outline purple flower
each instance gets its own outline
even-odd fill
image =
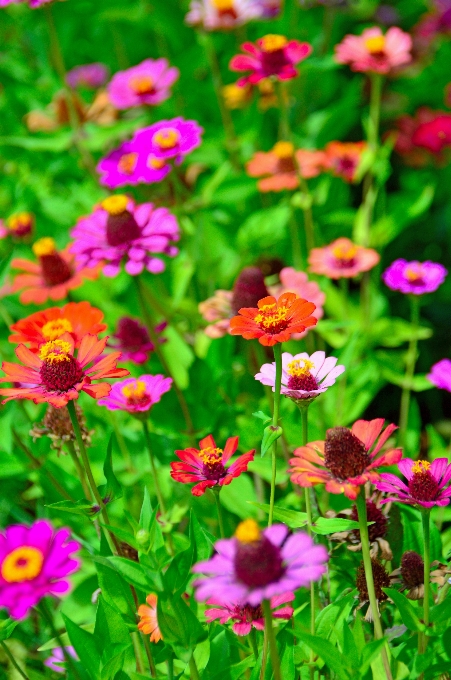
[[[451,392],[451,361],[448,359],[443,359],[437,363],[432,366],[431,371],[426,377],[431,382],[437,387]]]
[[[397,290],[403,293],[419,295],[435,291],[443,282],[447,274],[447,270],[440,264],[429,261],[422,263],[415,261],[409,262],[403,259],[398,259],[391,264],[382,275],[383,280],[386,285],[393,290]]]
[[[154,254],[159,253],[174,257],[178,251],[172,242],[179,240],[179,228],[175,217],[164,207],[156,208],[150,203],[136,205],[132,199],[124,195],[115,195],[106,199],[96,208],[92,214],[79,220],[71,232],[74,242],[71,247],[71,252],[75,253],[78,270],[86,266],[92,267],[104,263],[103,272],[106,276],[115,277],[120,272],[121,264],[124,260],[127,273],[134,276],[140,274],[145,269],[154,274],[161,273],[165,268],[165,262]]]
[[[67,73],[66,81],[69,86],[74,89],[81,86],[92,89],[100,88],[105,83],[108,76],[108,70],[106,66],[98,61],[94,63],[76,66]]]
[[[138,379],[132,378],[128,378],[114,384],[108,396],[99,400],[97,404],[106,406],[110,410],[121,410],[126,411],[132,414],[138,414],[149,411],[153,405],[160,401],[162,395],[170,390],[173,382],[171,378],[166,378],[162,375],[142,375]]]
[[[65,655],[63,650],[60,646],[52,650],[52,654],[49,658],[44,661],[44,665],[46,666],[55,672],[60,673],[65,673],[65,668],[64,664],[65,660]],[[65,646],[64,649],[66,653],[76,660],[79,660],[75,650],[72,646]]]
[[[290,535],[286,526],[281,524],[274,525],[261,531],[254,520],[249,519],[239,524],[234,538],[219,540],[215,545],[216,554],[209,560],[196,564],[193,568],[193,572],[207,575],[194,582],[196,599],[203,602],[211,598],[218,603],[226,605],[231,602],[238,604],[260,605],[262,601],[308,585],[313,581],[317,581],[325,571],[328,554],[324,546],[314,544],[312,539],[305,533],[299,532]]]
[[[121,359],[124,361],[130,361],[139,365],[145,363],[148,359],[149,355],[155,348],[153,343],[150,339],[147,328],[137,320],[127,317],[122,317],[118,323],[116,333],[112,334],[112,339],[119,341],[107,344],[121,352]],[[160,333],[168,326],[165,320],[154,328],[156,334]],[[159,343],[167,342],[165,338],[159,338]]]
[[[392,501],[429,508],[436,506],[446,506],[450,503],[451,491],[451,486],[448,485],[451,479],[451,465],[446,458],[437,458],[431,463],[421,460],[415,462],[411,459],[405,458],[398,462],[398,468],[408,481],[408,486],[395,475],[390,473],[381,473],[379,481],[375,482],[376,489],[390,494],[387,498],[381,500],[381,504]]]
[[[204,131],[195,121],[187,120],[180,117],[169,120],[161,121],[150,126],[137,131],[134,136],[133,141],[135,148],[138,147],[158,159],[170,159],[174,158],[176,163],[180,164],[186,155],[190,153],[201,144],[201,135]]]
[[[125,142],[111,152],[105,157],[101,159],[96,169],[101,174],[100,183],[112,189],[127,185],[136,185],[139,183],[152,183],[162,181],[171,170],[170,166],[162,159],[158,158],[144,150],[141,145],[130,142]]]
[[[75,572],[80,567],[80,562],[72,556],[80,547],[76,541],[68,541],[71,532],[67,529],[55,530],[48,521],[39,520],[30,526],[22,525],[14,525],[7,527],[4,533],[0,534],[0,607],[7,608],[9,616],[18,620],[23,619],[28,615],[31,608],[38,604],[41,599],[48,595],[61,596],[70,590],[70,582],[66,577]]]
[[[170,67],[168,62],[164,57],[156,60],[148,59],[138,65],[115,74],[108,85],[107,89],[110,100],[114,107],[118,109],[124,109],[144,105],[157,105],[169,98],[171,94],[170,88],[179,76],[179,70],[174,67]]]

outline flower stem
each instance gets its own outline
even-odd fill
[[[150,644],[150,641],[146,635],[141,634],[142,640],[143,640],[150,671],[151,678],[156,678],[156,670]]]
[[[369,150],[373,156],[373,165],[375,163],[379,142],[379,128],[382,88],[383,80],[381,75],[375,73],[371,75],[371,90],[367,140]],[[370,241],[370,232],[374,208],[377,196],[377,189],[374,185],[374,177],[373,168],[371,167],[366,174],[363,187],[362,218],[362,231],[359,240],[364,246],[368,246]]]
[[[221,539],[225,538],[224,524],[223,520],[222,509],[220,501],[220,493],[221,487],[215,485],[212,490],[215,500],[217,510],[218,518],[220,533]]]
[[[423,621],[426,628],[427,629],[429,622],[430,590],[430,509],[423,509],[422,512],[423,539],[424,539],[424,587],[423,610]],[[421,632],[421,649],[419,645],[419,653],[424,654],[426,650],[427,642],[426,632]]]
[[[15,659],[12,653],[6,643],[2,640],[0,643],[6,655],[14,668],[21,676],[23,678],[26,680],[30,680],[29,678],[19,665]]]
[[[190,674],[190,680],[200,680],[200,677],[196,662],[194,657],[194,653],[192,655],[189,662]]]
[[[67,449],[72,459],[78,475],[83,491],[87,500],[93,501],[94,499],[87,481],[84,469],[83,468],[78,457],[73,441],[69,440],[66,444]]]
[[[250,646],[253,652],[255,659],[258,660],[258,647],[256,637],[256,632],[254,627],[252,626],[249,634],[248,637],[250,644]]]
[[[273,623],[270,602],[265,599],[262,604],[264,614],[266,635],[269,642],[270,657],[274,676],[274,680],[281,680],[280,660],[278,652],[276,640],[273,627]]]
[[[173,680],[174,678],[174,662],[172,652],[170,649],[169,654],[169,655],[167,659],[167,674],[168,680]]]
[[[360,529],[360,534],[365,574],[370,605],[372,613],[374,625],[374,634],[376,639],[382,639],[384,636],[378,608],[378,603],[375,592],[373,573],[370,552],[370,546],[368,530],[366,502],[363,487],[362,487],[356,498],[356,504]],[[383,647],[381,653],[386,676],[388,680],[392,680],[392,676],[385,646]]]
[[[282,373],[282,343],[277,343],[273,348],[276,367],[275,389],[274,398],[274,404],[272,424],[273,429],[278,427],[280,401],[280,397]],[[271,526],[273,521],[274,503],[275,497],[276,469],[277,440],[275,440],[272,446],[272,473],[271,480],[270,507],[268,521],[268,526]]]
[[[417,356],[417,345],[418,341],[417,334],[419,322],[419,309],[420,305],[419,296],[411,295],[411,317],[412,333],[408,349],[406,363],[406,370],[404,380],[404,384],[401,397],[399,424],[399,445],[404,448],[407,430],[411,391],[411,385],[414,375]]]
[[[162,513],[165,515],[166,511],[165,505],[158,478],[158,472],[156,468],[152,448],[148,426],[146,421],[142,420],[142,424],[150,461],[153,477],[157,499]]]

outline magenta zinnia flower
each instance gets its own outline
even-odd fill
[[[57,647],[52,650],[52,655],[45,660],[44,663],[45,666],[58,673],[66,673],[65,662],[65,653],[61,647]],[[67,646],[64,648],[66,653],[74,659],[78,661],[78,657],[75,650],[72,646]]]
[[[145,60],[138,65],[117,73],[112,78],[107,87],[107,91],[111,102],[116,109],[126,109],[143,105],[157,105],[169,98],[171,94],[170,89],[179,76],[179,69],[169,66],[169,62],[165,58]]]
[[[80,562],[72,556],[81,546],[75,541],[68,541],[71,532],[67,529],[55,530],[48,521],[39,520],[30,526],[22,525],[14,525],[7,527],[4,533],[0,534],[0,607],[7,608],[9,616],[17,620],[25,618],[31,609],[44,597],[48,595],[60,596],[66,594],[71,587],[67,577],[79,569]]]
[[[118,322],[116,331],[110,338],[116,342],[109,342],[108,345],[121,352],[121,357],[122,361],[130,361],[139,365],[144,363],[148,360],[150,353],[154,351],[155,347],[149,336],[146,326],[141,323],[137,320],[129,317],[122,317]],[[153,328],[156,334],[161,333],[167,326],[167,322],[164,321]],[[162,337],[158,339],[160,344],[166,342],[166,339]]]
[[[156,159],[160,161],[174,159],[177,164],[181,163],[186,155],[190,153],[201,144],[201,136],[203,129],[198,125],[196,121],[188,120],[179,117],[169,120],[164,120],[142,129],[138,130],[134,135],[133,142],[134,147],[142,149],[142,152],[150,155],[152,159]]]
[[[108,70],[106,66],[98,61],[94,63],[76,66],[67,73],[66,81],[69,86],[75,88],[82,86],[87,88],[94,89],[101,87],[105,83],[108,76]]]
[[[162,181],[171,170],[170,166],[162,159],[157,158],[143,149],[142,145],[131,142],[125,142],[111,152],[99,162],[96,169],[101,176],[100,183],[112,189],[122,186],[129,185],[136,185],[140,183],[145,183],[149,184]]]
[[[71,250],[75,255],[78,269],[89,265],[89,268],[104,262],[103,272],[106,276],[113,277],[119,273],[122,262],[125,262],[125,269],[128,274],[135,276],[146,270],[154,274],[161,273],[165,268],[165,263],[160,257],[156,257],[157,252],[173,258],[179,250],[172,244],[179,239],[179,231],[176,219],[165,207],[156,208],[150,203],[136,205],[132,199],[124,195],[115,195],[106,199],[96,208],[92,214],[79,220],[71,233],[74,240]]]
[[[412,138],[412,144],[416,146],[424,148],[434,154],[439,154],[446,147],[451,146],[451,115],[447,113],[443,113],[438,115],[431,120],[420,123],[414,132]]]
[[[443,359],[432,366],[431,371],[426,377],[432,383],[438,388],[448,390],[446,391],[451,392],[451,361],[448,359]]]
[[[110,410],[122,410],[134,414],[138,414],[149,411],[153,405],[159,402],[162,395],[170,390],[173,381],[172,378],[166,378],[162,375],[143,375],[138,378],[128,378],[120,382],[116,382],[112,387],[108,396],[99,400],[97,404],[106,406]]]
[[[449,483],[451,479],[451,465],[446,458],[437,458],[431,463],[421,460],[415,462],[411,459],[406,458],[399,461],[398,468],[408,481],[408,486],[395,475],[390,473],[382,473],[379,480],[375,485],[378,490],[388,493],[390,495],[380,502],[384,503],[392,501],[429,508],[436,506],[446,506],[450,503],[451,489]]]
[[[328,558],[327,549],[323,546],[314,544],[312,538],[305,533],[299,532],[289,535],[289,530],[285,525],[277,524],[261,531],[254,520],[249,519],[238,525],[234,538],[219,540],[215,545],[216,554],[209,560],[196,564],[193,568],[193,572],[207,575],[193,583],[196,589],[195,598],[199,601],[205,601],[211,598],[216,602],[226,605],[231,602],[259,606],[264,600],[293,591],[302,586],[307,586],[313,581],[318,581],[325,571]]]
[[[205,604],[212,605],[218,605],[214,608],[205,610],[205,614],[208,624],[217,619],[223,625],[232,619],[234,622],[232,629],[235,634],[242,636],[250,634],[252,628],[262,631],[264,630],[264,615],[261,605],[253,606],[246,604],[242,605],[232,604],[222,604],[210,598]],[[287,592],[287,593],[270,598],[270,605],[272,610],[272,618],[288,620],[292,617],[294,610],[292,606],[279,606],[294,601],[295,597],[294,592]]]
[[[348,35],[335,48],[335,58],[338,63],[350,65],[351,70],[359,72],[370,72],[386,74],[396,67],[410,63],[412,59],[411,52],[412,40],[409,34],[396,27],[390,27],[384,36],[379,27],[373,27],[364,30],[360,36]]]
[[[433,292],[442,284],[447,274],[447,270],[440,264],[429,261],[422,263],[415,261],[409,262],[403,259],[397,259],[386,269],[382,276],[383,281],[390,289],[399,291],[406,294],[422,295],[423,294]]]
[[[312,53],[312,46],[307,43],[301,43],[295,40],[288,41],[286,37],[282,35],[269,34],[257,40],[255,44],[248,42],[241,45],[241,49],[248,54],[234,56],[230,63],[230,70],[239,72],[251,70],[251,74],[240,79],[237,84],[244,87],[247,83],[255,84],[268,77],[276,77],[280,80],[291,80],[300,74],[294,66]]]

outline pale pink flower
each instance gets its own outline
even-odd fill
[[[335,60],[341,64],[349,64],[351,70],[359,72],[370,72],[382,74],[387,74],[395,68],[410,63],[412,59],[411,51],[412,45],[412,37],[397,27],[390,27],[385,36],[379,27],[373,27],[364,30],[360,36],[348,35],[335,48]]]

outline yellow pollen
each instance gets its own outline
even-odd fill
[[[70,360],[71,352],[71,345],[69,342],[57,339],[48,342],[41,346],[39,353],[39,358],[43,361],[51,363],[58,363]]]
[[[240,543],[251,543],[256,542],[260,540],[261,534],[260,529],[256,521],[252,519],[247,519],[239,524],[236,530],[235,536]]]
[[[339,245],[332,248],[332,252],[335,257],[340,260],[345,261],[349,261],[353,260],[357,253],[357,247],[353,245]]]
[[[159,159],[153,156],[149,156],[148,160],[147,161],[147,166],[154,169],[160,169],[164,167],[166,163],[166,159]]]
[[[25,581],[30,581],[40,574],[44,559],[42,552],[36,548],[28,546],[22,546],[14,550],[6,556],[1,566],[1,575],[6,582],[11,583],[19,583]]]
[[[247,101],[249,94],[249,89],[246,87],[240,87],[235,84],[230,84],[222,87],[222,93],[226,106],[231,109],[241,107],[239,106]]]
[[[279,159],[285,159],[292,158],[294,154],[294,145],[290,142],[280,141],[275,144],[272,151]]]
[[[234,9],[234,0],[212,0],[213,5],[218,11],[223,12],[229,11]]]
[[[146,394],[146,383],[140,380],[135,380],[135,381],[124,386],[121,390],[122,394],[128,399],[138,400],[143,398]]]
[[[273,328],[277,326],[286,319],[289,309],[288,307],[277,307],[275,303],[271,305],[265,305],[260,308],[260,313],[255,316],[254,321],[265,329],[269,328]]]
[[[385,37],[382,35],[378,36],[367,38],[364,42],[366,48],[370,54],[375,54],[383,52],[385,47]]]
[[[144,75],[135,76],[130,79],[129,83],[134,92],[139,95],[150,94],[154,89],[154,84],[153,80],[150,76]]]
[[[262,36],[260,43],[261,47],[264,52],[272,52],[277,51],[285,47],[288,41],[285,36],[273,34],[269,34],[263,37]]]
[[[21,212],[8,218],[7,223],[9,228],[13,231],[15,231],[25,226],[31,225],[33,219],[31,214],[27,212]]]
[[[218,463],[222,461],[223,450],[218,448],[208,447],[199,451],[199,455],[205,465],[212,465]]]
[[[304,375],[308,375],[313,367],[314,369],[314,364],[312,361],[304,359],[297,359],[289,363],[287,367],[287,371],[291,376],[298,377]]]
[[[126,195],[119,194],[111,196],[105,199],[101,202],[101,206],[111,215],[118,215],[124,213],[126,210],[129,199]]]
[[[122,173],[128,175],[132,175],[135,169],[138,158],[138,153],[132,152],[122,155],[118,163],[118,170]]]
[[[54,239],[50,237],[45,237],[38,240],[33,244],[32,249],[34,254],[38,257],[47,256],[45,255],[50,255],[56,252],[56,247]]]
[[[171,149],[175,147],[179,142],[180,136],[179,132],[175,129],[169,128],[163,128],[154,134],[152,141],[161,149]]]
[[[69,320],[65,318],[61,318],[47,322],[42,328],[42,334],[45,339],[49,341],[55,340],[65,333],[71,333],[73,329],[72,325]]]
[[[415,474],[420,474],[424,472],[428,471],[432,464],[427,461],[421,460],[419,460],[414,463],[412,467],[412,472]]]
[[[407,268],[405,271],[405,275],[408,280],[408,281],[413,282],[420,281],[422,278],[422,272],[421,268],[417,269],[415,269]]]

